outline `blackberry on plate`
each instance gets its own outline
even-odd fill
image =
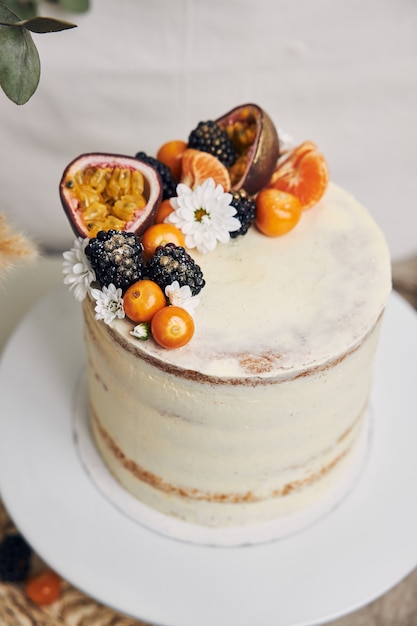
[[[148,263],[146,268],[146,272],[149,278],[155,282],[163,289],[177,280],[180,286],[189,286],[191,290],[192,296],[198,294],[204,286],[205,282],[202,272],[200,268],[186,251],[183,247],[169,243],[156,249],[155,253]]]
[[[142,278],[143,272],[142,247],[139,241],[133,233],[124,231],[108,230],[110,231],[99,231],[96,237],[91,239],[85,249],[85,253],[90,263],[96,274],[96,278],[101,287],[107,286],[112,282],[116,288],[120,288],[124,291],[132,284]]]
[[[240,229],[229,233],[231,238],[235,238],[241,235],[245,235],[250,227],[255,217],[256,204],[254,199],[248,195],[245,190],[242,189],[237,191],[231,191],[233,198],[230,204],[235,208],[237,212],[234,217],[238,218],[241,223]]]
[[[168,199],[177,195],[176,192],[177,182],[168,166],[152,156],[148,156],[145,152],[141,151],[136,154],[134,157],[150,165],[156,169],[160,176],[162,181],[163,193],[162,200]]]
[[[230,167],[236,161],[236,152],[232,142],[227,134],[216,122],[210,120],[205,122],[200,122],[196,128],[190,134],[188,140],[188,147],[210,153],[219,159],[226,167]]]
[[[21,534],[12,534],[5,537],[0,543],[0,581],[14,583],[22,582],[28,577],[30,566],[30,561],[32,553],[32,549]]]

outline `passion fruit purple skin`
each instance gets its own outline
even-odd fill
[[[61,202],[68,219],[75,234],[83,238],[90,238],[88,229],[82,219],[78,201],[72,192],[71,181],[77,172],[84,171],[87,167],[100,168],[120,168],[138,170],[142,173],[145,182],[144,189],[144,194],[146,201],[145,207],[137,211],[133,220],[125,224],[123,230],[134,233],[139,236],[152,224],[154,215],[162,199],[162,183],[160,175],[155,168],[141,160],[133,157],[118,154],[96,153],[85,153],[75,158],[64,170],[59,187]]]
[[[256,104],[249,103],[235,108],[216,120],[217,124],[222,128],[226,128],[227,126],[247,117],[248,112],[256,120],[256,133],[255,138],[247,153],[247,161],[245,171],[241,178],[231,187],[236,190],[243,188],[248,194],[253,195],[267,185],[276,166],[280,153],[279,137],[275,125],[272,120],[266,112]]]

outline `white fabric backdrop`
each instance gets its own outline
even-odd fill
[[[72,242],[72,233],[59,203],[58,183],[65,165],[81,152],[100,151],[133,154],[142,149],[153,155],[161,143],[171,138],[184,138],[201,119],[215,118],[237,105],[251,100],[265,108],[277,124],[298,140],[311,139],[317,143],[328,158],[332,179],[349,189],[366,204],[383,229],[395,260],[417,252],[417,183],[416,170],[417,120],[417,2],[411,0],[190,0],[93,0],[93,8],[85,15],[58,14],[78,24],[78,28],[61,33],[33,35],[41,56],[42,74],[39,88],[28,104],[17,108],[0,92],[0,209],[50,250],[66,249]],[[55,15],[53,5],[44,4],[43,15]]]

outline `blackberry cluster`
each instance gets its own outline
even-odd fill
[[[237,212],[234,217],[238,218],[241,223],[241,229],[229,233],[231,238],[235,238],[241,235],[245,235],[250,227],[255,217],[256,204],[253,198],[249,196],[245,190],[242,189],[238,191],[231,191],[233,198],[230,204],[235,207]]]
[[[189,286],[191,290],[192,296],[198,294],[204,286],[205,282],[202,272],[200,268],[186,251],[183,247],[169,243],[169,244],[157,248],[154,255],[150,260],[146,268],[146,272],[149,278],[158,284],[163,290],[174,281],[178,281],[180,286]]]
[[[226,167],[230,167],[236,160],[236,152],[232,142],[225,131],[223,131],[217,123],[213,121],[207,121],[205,122],[200,122],[196,128],[190,134],[188,140],[188,147],[210,153],[219,159]]]
[[[123,231],[110,230],[108,231],[99,231],[96,237],[91,239],[85,249],[85,253],[90,263],[96,274],[96,278],[101,287],[106,286],[112,283],[118,288],[125,290],[132,284],[142,278],[143,274],[142,247],[134,234]]]
[[[30,568],[30,561],[32,553],[32,549],[23,537],[19,534],[8,535],[0,542],[0,581],[11,583],[16,583],[23,582],[28,576]]]
[[[162,199],[168,199],[172,197],[176,196],[176,188],[178,183],[173,176],[171,171],[168,166],[152,156],[148,156],[145,152],[138,152],[134,157],[142,161],[155,168],[160,176],[162,181],[163,193]]]

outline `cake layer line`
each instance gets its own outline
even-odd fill
[[[109,451],[134,478],[147,484],[154,488],[166,493],[170,493],[193,500],[212,502],[237,504],[242,503],[258,502],[269,499],[283,497],[312,484],[319,480],[336,466],[351,450],[356,441],[356,436],[340,454],[318,470],[303,478],[292,481],[272,491],[267,497],[262,498],[251,492],[230,494],[210,493],[197,489],[176,486],[142,467],[136,462],[128,458],[125,454],[116,444],[111,436],[103,426],[95,413],[90,406],[90,411],[96,430]],[[348,430],[341,434],[337,442],[338,443],[347,437],[359,424],[363,416],[362,410],[358,417]]]
[[[357,343],[345,352],[335,358],[316,365],[308,367],[298,372],[286,373],[284,368],[279,375],[274,377],[241,377],[237,378],[229,377],[221,377],[213,376],[192,370],[176,367],[168,363],[163,363],[158,359],[145,353],[141,353],[141,357],[144,361],[168,374],[181,377],[199,383],[208,383],[218,385],[247,386],[266,385],[274,385],[288,382],[313,375],[327,370],[338,365],[348,357],[359,349],[364,341],[372,334],[382,318],[384,311],[381,311],[375,322],[364,336],[359,339]],[[137,352],[136,348],[112,328],[108,328],[107,331],[113,341],[119,345],[122,349],[136,356]],[[96,324],[95,319],[86,317],[85,319],[87,327],[90,331],[90,336],[95,339],[92,326]],[[277,360],[276,355],[270,354],[270,360]],[[267,360],[267,355],[263,355],[262,359]],[[242,355],[242,361],[246,357]],[[255,366],[253,368],[255,372]]]

